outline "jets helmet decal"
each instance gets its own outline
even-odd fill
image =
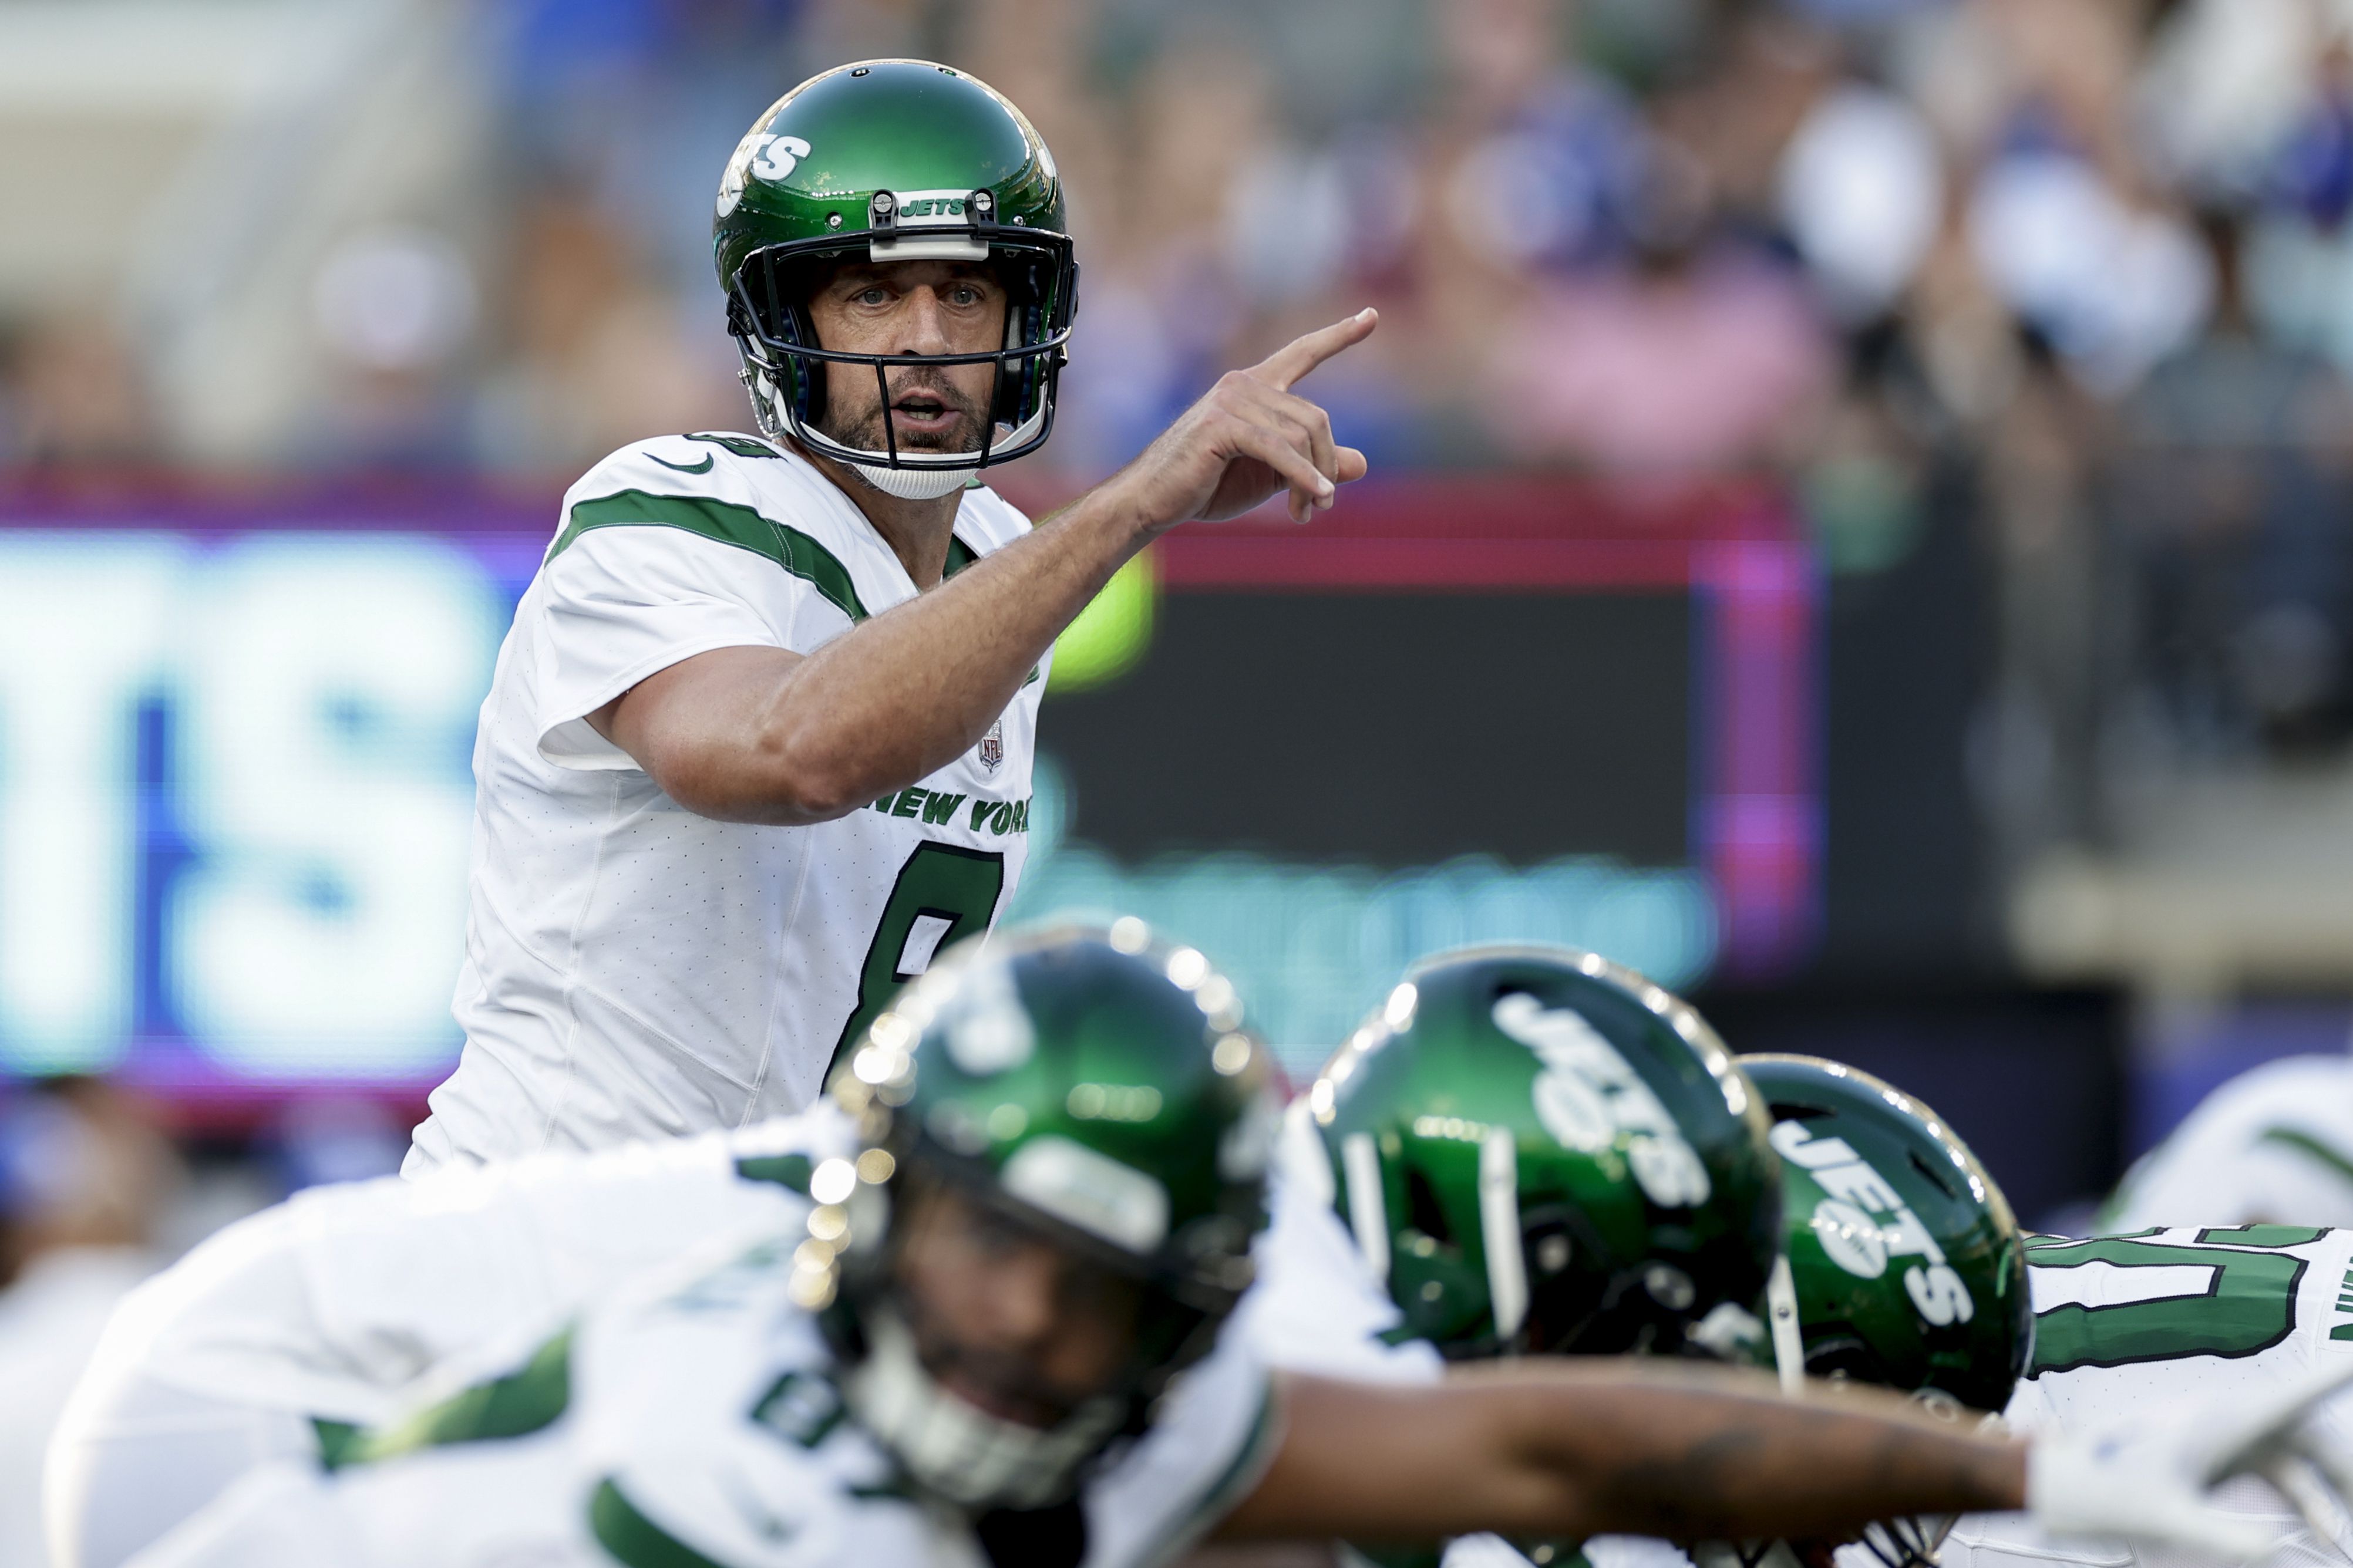
[[[1549,948],[1479,948],[1442,953],[1417,966],[1326,1065],[1310,1089],[1308,1106],[1332,1164],[1335,1207],[1404,1315],[1407,1330],[1457,1359],[1524,1352],[1599,1353],[1701,1349],[1720,1354],[1752,1336],[1780,1224],[1763,1105],[1698,1014],[1642,977],[1590,954]]]

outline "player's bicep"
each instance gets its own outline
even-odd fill
[[[1512,1449],[1504,1425],[1483,1417],[1476,1402],[1444,1385],[1380,1385],[1293,1375],[1280,1381],[1283,1435],[1260,1484],[1220,1522],[1217,1540],[1293,1540],[1344,1536],[1370,1541],[1430,1541],[1459,1532],[1472,1521],[1559,1517],[1566,1505],[1561,1479],[1531,1468]]]
[[[765,741],[777,732],[776,722],[793,669],[805,657],[782,647],[744,646],[712,648],[659,669],[585,717],[592,728],[628,755],[675,800],[702,815],[741,820],[776,820],[780,805],[790,812],[789,761],[772,753]]]
[[[755,555],[671,529],[609,527],[590,531],[551,558],[518,611],[515,647],[529,667],[519,676],[528,695],[527,719],[542,758],[560,767],[591,771],[642,766],[589,716],[607,712],[627,693],[664,671],[710,651],[745,647],[786,648],[803,599],[798,582]]]

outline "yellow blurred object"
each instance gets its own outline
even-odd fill
[[[1112,681],[1135,666],[1150,645],[1158,589],[1153,553],[1149,549],[1124,563],[1056,642],[1048,687],[1050,694],[1089,689]]]

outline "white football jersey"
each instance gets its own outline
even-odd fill
[[[2034,1361],[2004,1416],[2014,1431],[2087,1434],[2192,1419],[2210,1407],[2282,1392],[2340,1357],[2353,1356],[2353,1231],[2258,1224],[2242,1227],[2177,1227],[2076,1241],[2045,1238],[2029,1243],[2029,1279],[2036,1313]],[[2195,1559],[2114,1541],[2053,1541],[2021,1514],[1969,1515],[1958,1522],[1941,1552],[1945,1568],[2048,1568],[2055,1563],[2130,1568],[2189,1568]],[[2242,1477],[2218,1489],[2217,1505],[2274,1527],[2281,1543],[2274,1568],[2344,1563],[2341,1554],[2314,1535],[2269,1487]],[[2320,1415],[2327,1439],[2353,1454],[2353,1409],[2341,1400]]]
[[[1270,1176],[1267,1227],[1253,1250],[1257,1281],[1236,1310],[1233,1328],[1248,1336],[1258,1355],[1271,1366],[1311,1375],[1377,1383],[1431,1383],[1442,1376],[1443,1362],[1427,1341],[1397,1338],[1403,1316],[1335,1211],[1333,1176],[1303,1099],[1288,1108]]]
[[[744,437],[698,435],[649,439],[606,458],[565,495],[561,527],[502,646],[478,731],[469,934],[452,1009],[467,1037],[457,1070],[434,1094],[404,1171],[729,1127],[803,1107],[818,1090],[835,1051],[945,943],[986,931],[1014,890],[1025,858],[1037,714],[1044,661],[976,748],[917,784],[836,820],[800,828],[719,822],[687,812],[584,718],[658,670],[720,647],[766,646],[810,654],[863,620],[914,597],[915,584],[851,500],[797,455]],[[963,492],[950,573],[1026,532],[1027,519],[985,488]]]
[[[832,1357],[813,1319],[788,1300],[793,1236],[633,1282],[497,1378],[410,1416],[375,1453],[357,1448],[332,1470],[290,1463],[265,1468],[132,1563],[139,1568],[305,1568],[333,1562],[383,1568],[596,1568],[697,1564],[740,1568],[920,1568],[977,1565],[985,1560],[963,1516],[919,1501],[904,1486],[889,1454],[846,1413]],[[1267,1375],[1230,1332],[1162,1405],[1154,1426],[1094,1474],[1082,1491],[1087,1568],[1146,1568],[1183,1551],[1254,1485],[1276,1441]]]
[[[2353,1055],[2294,1057],[2256,1068],[2217,1089],[2161,1143],[2134,1166],[2100,1219],[2103,1229],[2120,1231],[2187,1222],[2211,1226],[2274,1223],[2353,1227]]]
[[[805,1184],[816,1162],[857,1152],[850,1124],[828,1102],[733,1133],[630,1144],[589,1155],[567,1151],[491,1166],[312,1188],[224,1228],[131,1293],[111,1321],[73,1403],[84,1412],[104,1405],[109,1385],[152,1378],[194,1394],[339,1423],[367,1425],[387,1420],[415,1398],[418,1384],[521,1338],[534,1342],[594,1296],[698,1246],[752,1227],[789,1228],[806,1215]]]
[[[807,1211],[802,1192],[818,1163],[856,1152],[848,1122],[826,1104],[734,1133],[626,1146],[591,1155],[565,1152],[480,1168],[458,1166],[424,1176],[316,1188],[225,1228],[129,1296],[109,1322],[60,1418],[47,1455],[45,1506],[50,1560],[59,1568],[116,1568],[272,1458],[313,1463],[332,1433],[388,1421],[436,1384],[500,1362],[515,1346],[539,1343],[587,1300],[714,1237],[797,1226]]]

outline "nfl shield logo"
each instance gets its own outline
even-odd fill
[[[993,775],[1004,760],[1001,718],[990,729],[979,742],[977,749],[978,760],[985,770]]]

